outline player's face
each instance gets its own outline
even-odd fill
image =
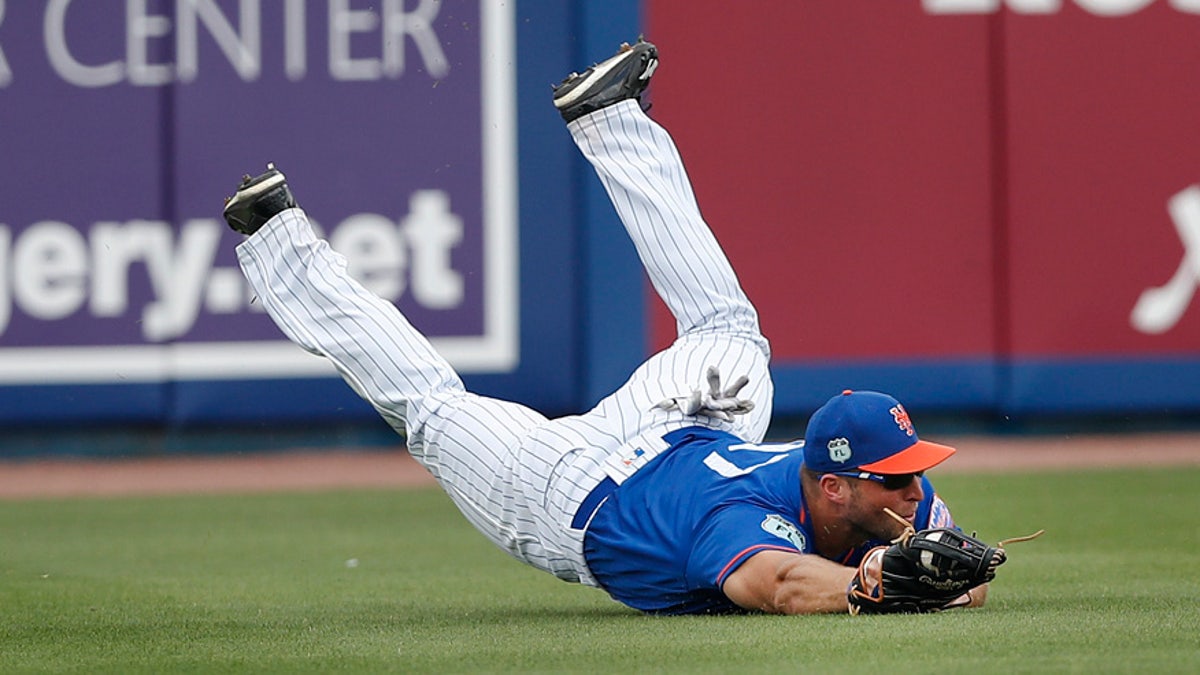
[[[901,534],[903,527],[883,511],[886,507],[902,517],[912,522],[919,504],[924,496],[920,478],[912,474],[907,481],[895,478],[889,480],[887,484],[865,479],[849,478],[852,496],[846,516],[850,524],[869,538],[885,540],[893,539]]]

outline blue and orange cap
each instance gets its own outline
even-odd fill
[[[951,447],[920,440],[905,408],[893,397],[879,392],[846,390],[832,398],[811,416],[805,435],[804,462],[808,468],[818,473],[852,470],[859,470],[880,474],[904,474],[925,471],[950,457],[956,450]]]

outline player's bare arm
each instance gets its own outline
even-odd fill
[[[726,595],[741,608],[769,613],[796,615],[846,612],[848,608],[847,588],[858,572],[857,568],[842,565],[816,555],[793,553],[785,551],[763,551],[751,557],[737,570],[730,575],[722,589]],[[969,608],[985,606],[989,585],[985,583],[968,591],[949,606]]]
[[[727,578],[722,590],[734,602],[742,608],[770,613],[791,615],[829,613],[844,613],[848,611],[847,588],[856,572],[855,568],[844,566],[816,555],[773,550],[756,553]]]

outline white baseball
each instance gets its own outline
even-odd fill
[[[920,553],[920,562],[925,569],[932,571],[937,571],[933,563],[934,559],[934,555],[932,551],[925,550]],[[931,541],[938,542],[943,538],[944,533],[940,532],[936,532],[927,538]]]

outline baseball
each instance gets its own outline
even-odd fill
[[[919,557],[921,565],[926,569],[933,572],[938,571],[934,565],[934,554],[932,551],[922,550]],[[943,536],[943,532],[936,532],[928,537],[928,540],[936,542],[940,542]]]

